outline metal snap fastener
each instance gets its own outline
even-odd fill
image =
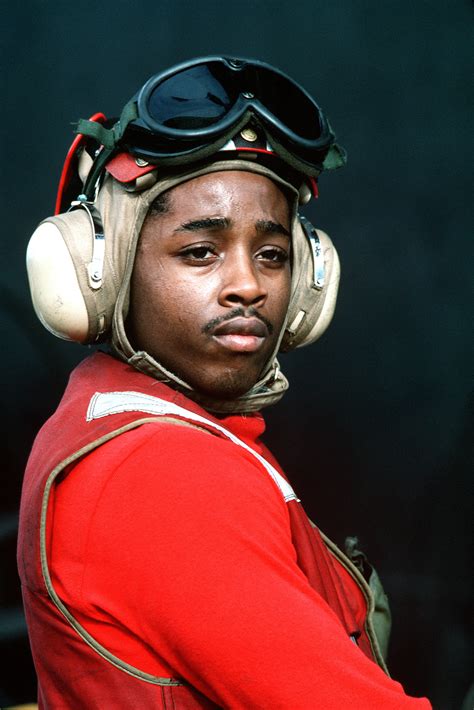
[[[252,128],[248,127],[247,127],[240,132],[241,137],[245,140],[249,142],[254,142],[257,140],[258,136],[256,132]]]
[[[135,162],[138,167],[145,167],[149,165],[149,163],[145,160],[140,158],[136,158]]]
[[[242,96],[247,99],[252,99],[254,98],[254,94],[250,92],[242,92]]]

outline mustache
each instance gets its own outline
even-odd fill
[[[247,318],[253,317],[264,323],[270,335],[273,333],[274,328],[272,323],[264,316],[257,311],[253,306],[246,309],[242,307],[236,307],[223,316],[217,317],[208,322],[202,329],[203,333],[208,334],[220,325],[220,324],[238,317]]]

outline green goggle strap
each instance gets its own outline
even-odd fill
[[[93,193],[107,163],[110,159],[117,148],[117,144],[123,136],[127,127],[131,121],[135,120],[138,116],[136,102],[130,101],[123,109],[119,119],[110,129],[104,127],[101,123],[84,119],[80,119],[77,124],[75,131],[77,133],[94,139],[104,148],[97,157],[86,180],[82,194],[78,198],[79,201],[92,202],[94,201]]]
[[[323,161],[323,170],[331,170],[339,168],[344,166],[347,162],[347,154],[345,150],[335,142],[329,149],[329,150]]]
[[[123,109],[119,119],[111,128],[106,128],[100,123],[84,119],[79,119],[75,132],[93,138],[108,150],[114,149],[119,141],[123,136],[130,122],[138,118],[137,104],[131,100]]]

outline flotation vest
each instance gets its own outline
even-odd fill
[[[99,353],[87,359],[74,371],[59,407],[38,434],[25,473],[20,514],[18,561],[31,646],[39,682],[39,707],[58,708],[172,708],[177,709],[213,708],[217,706],[180,678],[163,678],[152,675],[130,665],[97,642],[77,620],[59,597],[52,583],[48,555],[48,535],[54,490],[59,476],[67,475],[77,462],[97,447],[131,429],[150,423],[159,424],[163,419],[187,426],[197,427],[212,435],[226,438],[253,455],[261,467],[262,475],[271,476],[288,506],[293,544],[297,555],[297,562],[313,588],[323,597],[339,618],[347,633],[364,653],[386,670],[374,625],[376,602],[368,584],[358,569],[311,524],[293,490],[281,472],[204,410],[181,394],[105,354]],[[360,629],[355,620],[354,606],[341,579],[347,572],[357,582],[367,606],[366,624]]]

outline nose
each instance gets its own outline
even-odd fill
[[[262,275],[260,274],[257,266],[250,255],[246,254],[234,254],[228,258],[223,266],[221,273],[222,277],[222,283],[219,298],[220,305],[227,306],[232,306],[239,305],[259,307],[263,305],[267,298],[267,290],[263,283]]]

